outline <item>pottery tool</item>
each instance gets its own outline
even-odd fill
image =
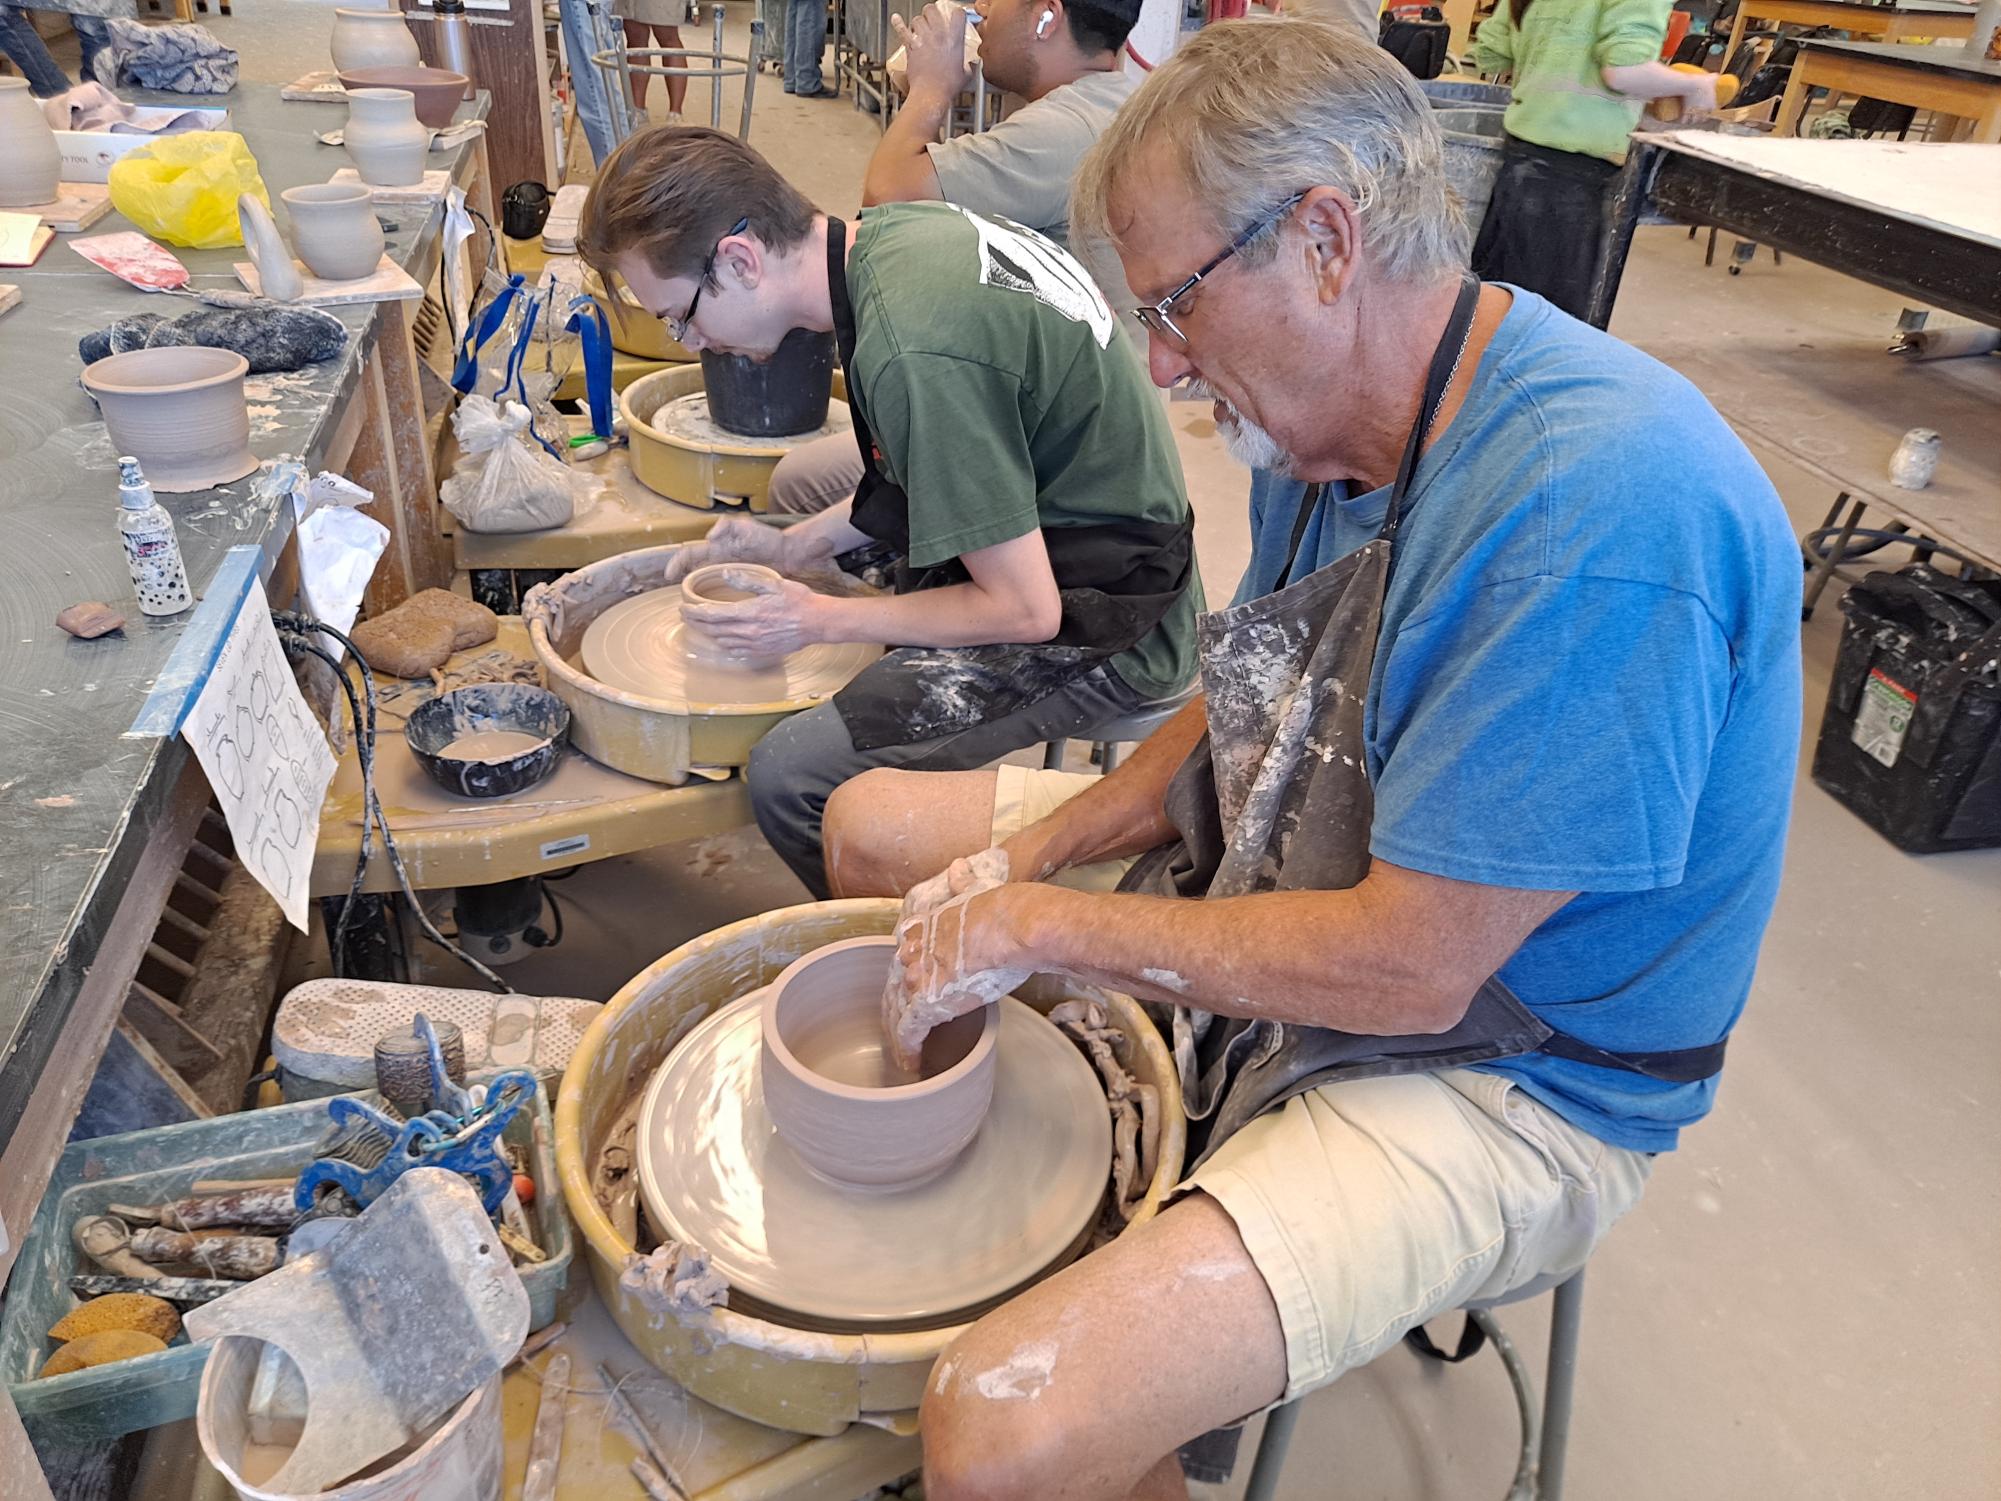
[[[665,1476],[671,1473],[671,1466],[662,1452],[650,1429],[623,1388],[624,1378],[615,1375],[605,1363],[599,1361],[596,1370],[619,1420],[640,1440],[653,1464]]]
[[[93,1263],[114,1276],[131,1279],[152,1280],[164,1275],[133,1253],[130,1246],[131,1232],[123,1222],[111,1216],[86,1216],[75,1221],[72,1227],[72,1241],[77,1250]]]
[[[630,1472],[639,1482],[651,1501],[686,1501],[685,1494],[673,1485],[659,1469],[644,1458],[635,1457],[630,1464]]]
[[[282,1468],[265,1482],[273,1492],[314,1495],[422,1436],[505,1366],[526,1335],[530,1302],[507,1256],[498,1254],[488,1217],[470,1187],[450,1173],[420,1168],[405,1175],[325,1250],[186,1315],[188,1334],[201,1343],[236,1334],[275,1343],[292,1359],[313,1396],[299,1441]]]
[[[312,1208],[324,1190],[338,1187],[364,1208],[388,1192],[402,1175],[419,1168],[438,1168],[476,1181],[488,1214],[497,1213],[513,1188],[513,1170],[497,1150],[498,1136],[538,1088],[533,1073],[514,1069],[498,1076],[487,1088],[486,1104],[459,1117],[438,1110],[402,1123],[361,1100],[341,1096],[329,1101],[329,1114],[337,1127],[370,1130],[390,1140],[388,1150],[374,1166],[364,1169],[346,1158],[322,1154],[300,1174],[294,1200],[301,1210]]]
[[[195,1266],[210,1277],[250,1282],[267,1274],[280,1264],[279,1246],[276,1238],[244,1235],[208,1235],[149,1227],[133,1232],[130,1242],[131,1253],[151,1265]]]
[[[509,1364],[509,1369],[531,1358],[567,1334],[567,1324],[559,1319],[529,1336]]]
[[[67,1284],[71,1292],[84,1299],[125,1292],[142,1292],[182,1306],[199,1306],[238,1289],[242,1283],[220,1279],[192,1279],[156,1275],[149,1278],[127,1277],[104,1274],[83,1274],[69,1277]]]
[[[70,248],[87,260],[142,291],[180,291],[187,287],[190,277],[187,267],[170,252],[146,236],[135,231],[124,231],[70,241]]]
[[[526,1467],[520,1493],[521,1501],[554,1501],[562,1448],[566,1397],[572,1363],[569,1354],[559,1353],[551,1357],[542,1374],[540,1399],[532,1432]]]

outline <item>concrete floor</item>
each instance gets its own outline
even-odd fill
[[[1648,1197],[1592,1265],[1569,1489],[1578,1498],[1982,1498],[2001,1494],[2001,1134],[1995,1112],[2001,1036],[2001,851],[1913,858],[1899,853],[1807,780],[1803,751],[1784,888],[1715,1114],[1658,1166]],[[1288,1498],[1486,1497],[1504,1493],[1516,1442],[1511,1394],[1492,1356],[1449,1370],[1397,1351],[1309,1400],[1281,1493]],[[509,971],[522,989],[604,996],[665,950],[710,927],[803,896],[752,830],[588,867],[558,888],[568,913],[567,942]],[[1701,245],[1672,230],[1647,230],[1638,238],[1613,330],[1646,349],[1707,326],[1753,361],[1761,347],[1884,345],[1901,299],[1791,259],[1779,268],[1763,253],[1740,278],[1701,267]],[[875,124],[844,102],[785,98],[766,74],[752,140],[826,209],[851,214]],[[1245,563],[1244,475],[1216,442],[1204,406],[1176,406],[1172,415],[1198,517],[1198,551],[1212,599],[1226,596]],[[323,64],[328,2],[251,0],[207,24],[242,52],[245,79],[281,82]],[[1818,722],[1841,622],[1832,591],[1804,632],[1808,736]],[[1759,450],[1797,523],[1817,524],[1831,498],[1825,482]],[[1501,1313],[1533,1363],[1542,1357],[1545,1302]],[[1946,444],[2001,441],[1989,433],[1946,433]],[[733,33],[749,10],[731,5]]]

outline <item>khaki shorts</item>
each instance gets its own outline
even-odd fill
[[[1231,1216],[1278,1309],[1287,1350],[1286,1402],[1376,1358],[1411,1328],[1439,1314],[1559,1279],[1581,1267],[1610,1226],[1640,1200],[1652,1158],[1593,1138],[1524,1094],[1503,1075],[1460,1069],[1325,1085],[1260,1116],[1223,1144],[1183,1185],[1212,1195]],[[1096,776],[1003,764],[998,768],[992,836],[997,843],[1040,819],[1095,782]],[[1111,891],[1130,862],[1112,861],[1061,872],[1055,883],[1085,890]]]
[[[997,768],[991,836],[995,845],[1037,822],[1100,779],[1097,773],[1079,773],[1002,763]],[[1051,878],[1051,884],[1087,891],[1108,892],[1114,889],[1132,862],[1124,859],[1067,868]]]
[[[1184,1185],[1210,1194],[1230,1214],[1278,1309],[1287,1350],[1286,1402],[1374,1359],[1414,1326],[1442,1313],[1559,1279],[1582,1267],[1610,1226],[1638,1202],[1651,1168],[1650,1156],[1604,1143],[1530,1099],[1502,1075],[1463,1069],[1332,1084],[1299,1096],[1255,1119],[1224,1143]]]

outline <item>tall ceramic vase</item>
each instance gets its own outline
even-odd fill
[[[0,206],[17,207],[49,203],[57,197],[62,161],[52,133],[24,78],[0,78]]]
[[[385,249],[385,237],[373,209],[372,198],[366,187],[330,183],[285,189],[281,195],[291,218],[293,241],[301,258],[317,277],[331,281],[346,281],[367,277],[377,269]]]
[[[341,8],[336,10],[330,48],[336,72],[382,66],[416,66],[421,61],[418,45],[400,10],[392,6],[384,9]]]
[[[421,184],[431,133],[416,118],[413,95],[407,90],[383,89],[361,89],[348,92],[350,113],[344,131],[344,143],[363,183],[379,187],[403,187]]]

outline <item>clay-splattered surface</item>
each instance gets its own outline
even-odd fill
[[[34,267],[10,273],[24,297],[8,318],[0,378],[0,1058],[0,1140],[10,1132],[186,754],[180,743],[124,736],[193,615],[153,621],[138,612],[115,528],[116,454],[93,404],[77,384],[79,338],[114,318],[144,311],[175,315],[198,305],[188,299],[138,293],[82,260],[59,239]],[[256,377],[247,382],[252,447],[262,459],[290,451],[320,462],[372,339],[372,307],[338,309],[353,338],[343,355],[295,374]],[[247,135],[269,191],[328,179],[347,157],[313,139],[326,120],[312,105],[283,103],[272,86],[247,85],[226,98],[235,128]],[[200,591],[230,547],[253,544],[274,559],[289,534],[290,517],[254,499],[248,479],[210,491],[161,498],[174,516],[189,575]],[[435,256],[434,208],[384,207],[390,252],[403,266],[426,270]],[[53,624],[65,605],[100,599],[129,616],[125,630],[94,641],[73,640]],[[199,288],[236,290],[231,250],[176,250]],[[105,234],[134,228],[116,212],[90,231]],[[437,153],[433,164],[458,164],[458,153]]]

